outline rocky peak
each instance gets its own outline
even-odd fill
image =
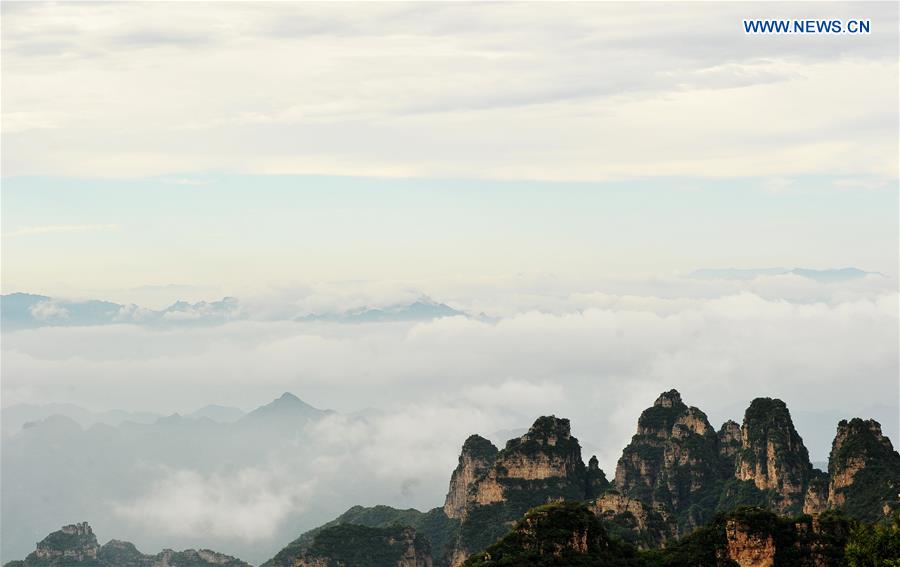
[[[718,433],[720,452],[722,456],[732,460],[740,450],[742,445],[742,436],[740,424],[732,420],[727,420],[721,427]]]
[[[654,403],[654,407],[661,407],[668,408],[684,406],[680,394],[677,390],[673,389],[659,395],[659,396]]]
[[[498,449],[488,440],[478,435],[471,435],[464,443],[459,458],[458,465],[452,474],[448,493],[445,500],[444,511],[449,518],[461,518],[465,516],[467,496],[475,481],[488,472],[497,457]]]
[[[881,427],[877,421],[855,418],[849,421],[842,420],[838,425],[829,460],[829,478],[828,501],[829,507],[842,509],[858,518],[873,521],[882,515],[891,513],[898,508],[898,491],[900,487],[900,457],[887,437],[882,434]],[[873,507],[873,502],[879,509]]]
[[[460,536],[453,546],[450,562],[454,567],[460,565],[470,553],[483,549],[494,542],[506,532],[510,524],[532,507],[563,500],[584,500],[589,484],[588,474],[581,456],[581,448],[577,439],[572,436],[569,419],[545,416],[537,419],[526,434],[508,441],[504,449],[498,452],[485,473],[475,477],[466,490],[466,501],[464,510],[459,509],[457,498],[466,475],[465,466],[451,483],[451,492],[448,496],[447,507],[454,516],[463,520]],[[592,481],[598,485],[604,484],[605,477],[597,466]],[[472,445],[480,447],[478,454],[484,458],[486,446],[480,440]],[[476,468],[473,460],[471,469]]]
[[[595,455],[589,459],[587,470],[586,485],[586,498],[590,499],[600,495],[609,488],[609,482],[604,472],[599,466],[599,461]]]
[[[617,463],[614,487],[624,496],[638,500],[650,509],[659,510],[662,515],[680,518],[678,524],[680,531],[686,532],[707,519],[688,510],[699,510],[694,504],[704,497],[704,492],[719,484],[722,468],[718,448],[718,439],[702,410],[684,404],[679,393],[672,389],[660,395],[651,407],[645,410],[639,418],[637,432]]]
[[[45,559],[65,558],[69,560],[82,561],[96,558],[100,549],[97,539],[88,523],[83,522],[65,526],[59,530],[50,534],[37,544],[36,550],[33,554],[36,558]]]
[[[682,401],[681,396],[675,389],[661,394],[650,408],[643,411],[638,421],[637,435],[652,436],[665,439],[669,437],[678,418],[683,416],[689,408]]]
[[[577,439],[571,436],[569,419],[545,416],[537,419],[527,433],[518,438],[509,440],[497,457],[498,470],[504,477],[528,480],[539,480],[551,477],[570,477],[584,472],[584,464],[581,458],[580,444]]]
[[[782,400],[769,398],[758,398],[753,400],[746,411],[741,431],[741,450],[737,459],[735,475],[741,481],[751,480],[760,491],[773,491],[777,498],[770,503],[778,513],[799,513],[802,509],[808,482],[812,475],[812,468],[806,447],[793,425],[788,409]]]

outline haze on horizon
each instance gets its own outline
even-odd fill
[[[824,459],[838,418],[877,417],[896,446],[900,411],[898,331],[898,4],[655,4],[652,13],[634,4],[360,4],[351,13],[323,4],[2,3],[2,292],[48,296],[27,308],[28,326],[2,325],[2,407],[70,403],[94,410],[187,414],[210,403],[252,410],[289,391],[318,408],[335,410],[315,443],[277,467],[278,444],[260,445],[262,453],[196,463],[192,454],[142,463],[108,494],[89,492],[99,519],[38,509],[3,562],[61,524],[88,519],[106,536],[133,540],[148,551],[162,544],[217,548],[254,561],[352,503],[436,507],[465,436],[520,430],[545,413],[568,417],[586,449],[610,475],[640,412],[662,391],[675,387],[715,425],[740,417],[752,397],[784,398],[815,461]],[[742,33],[742,17],[871,17],[873,34],[863,37],[754,37]],[[346,317],[369,309],[402,309],[420,300],[444,305],[445,314],[359,322]],[[73,301],[114,301],[114,313],[101,323],[73,324]],[[18,509],[3,499],[4,541]],[[68,435],[70,422],[49,420],[41,431]],[[163,527],[177,513],[178,543]],[[830,277],[840,268],[856,268],[851,277]]]

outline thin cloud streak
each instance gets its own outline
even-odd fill
[[[115,224],[103,224],[95,225],[56,225],[34,226],[24,227],[9,233],[3,234],[3,238],[14,238],[52,234],[109,231],[119,230],[119,225]]]

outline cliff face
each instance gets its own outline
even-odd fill
[[[802,511],[809,481],[812,476],[812,469],[807,450],[795,429],[786,406],[782,400],[767,398],[756,398],[746,411],[741,433],[742,446],[737,458],[735,475],[739,480],[750,481],[761,491],[770,491],[774,495],[769,504],[777,512],[783,514],[795,514]]]
[[[496,459],[498,450],[491,442],[478,435],[472,435],[464,443],[459,459],[458,465],[452,474],[449,489],[443,509],[447,517],[461,520],[465,515],[468,493],[477,480],[488,472]]]
[[[700,507],[695,505],[710,498],[710,491],[717,489],[721,479],[722,461],[719,452],[719,439],[703,412],[696,408],[685,406],[678,391],[672,390],[660,395],[652,407],[644,411],[639,418],[637,432],[617,463],[614,487],[623,495],[636,499],[665,517],[673,516],[680,532],[686,533],[709,519],[710,506]]]
[[[53,567],[65,565],[85,565],[85,567],[174,567],[179,566],[202,567],[250,567],[249,564],[232,557],[209,550],[189,550],[178,552],[171,550],[166,550],[154,556],[141,554],[132,543],[117,540],[113,540],[100,547],[91,528],[86,522],[62,527],[62,529],[49,535],[37,545],[37,549],[22,561],[9,564],[18,567]]]
[[[744,522],[736,519],[728,519],[725,527],[726,541],[726,553],[728,558],[735,562],[741,567],[773,567],[775,563],[775,543],[773,535],[766,531],[755,530]]]
[[[837,508],[863,520],[874,521],[898,509],[898,491],[900,487],[900,455],[893,448],[889,439],[883,435],[878,421],[857,419],[839,422],[829,460],[828,506],[832,508]]]

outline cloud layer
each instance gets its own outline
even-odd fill
[[[347,175],[589,180],[651,175],[734,176],[779,176],[809,173],[870,174],[894,179],[897,169],[897,7],[892,4],[867,4],[864,15],[874,20],[871,36],[745,36],[740,23],[744,17],[861,17],[858,5],[807,5],[660,5],[649,13],[643,5],[577,4],[563,7],[534,4],[462,5],[363,5],[350,14],[325,5],[231,4],[212,11],[193,5],[4,5],[4,174],[103,176],[170,175],[185,171],[232,170],[259,173],[306,173]],[[855,88],[833,89],[835,77]],[[64,100],[45,93],[66,91]]]

